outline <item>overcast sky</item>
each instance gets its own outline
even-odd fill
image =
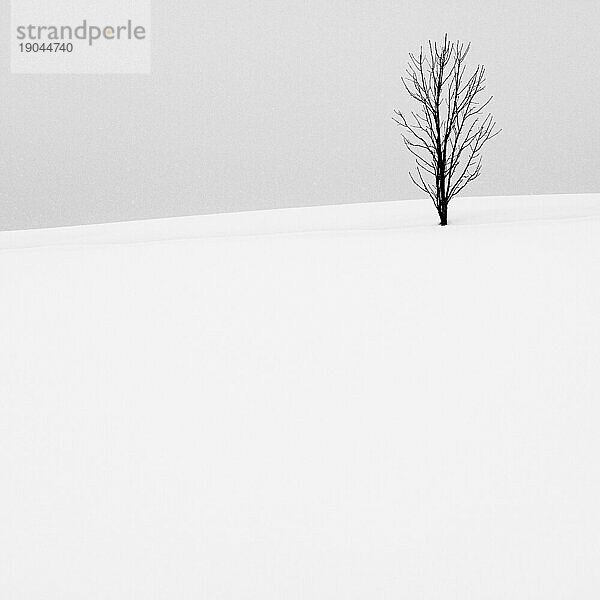
[[[483,176],[463,192],[467,195],[489,195],[600,192],[600,112],[597,107],[600,96],[600,9],[596,0],[485,0],[410,2],[361,0],[211,1],[154,2],[152,29],[152,75],[11,75],[8,46],[5,42],[0,65],[0,230],[252,209],[352,202],[397,200],[424,196],[407,178],[411,163],[391,116],[394,108],[411,106],[399,82],[409,52],[447,32],[451,37],[472,41],[471,65],[481,61],[487,68],[489,92],[496,96],[491,106],[503,133],[486,148]],[[2,2],[0,19],[9,22],[9,2]]]

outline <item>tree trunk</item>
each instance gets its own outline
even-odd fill
[[[448,205],[445,203],[443,203],[439,211],[440,221],[440,225],[442,226],[446,226],[447,224],[447,217]]]

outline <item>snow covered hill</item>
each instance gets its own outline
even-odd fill
[[[439,228],[429,202],[346,205],[0,233],[0,474],[0,597],[15,599],[361,599],[596,599],[600,593],[600,435],[600,195],[460,199],[451,208],[451,227]]]

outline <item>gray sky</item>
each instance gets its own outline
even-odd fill
[[[450,36],[472,42],[471,65],[480,62],[487,66],[488,91],[496,96],[491,108],[504,132],[487,147],[482,177],[464,191],[464,195],[487,195],[600,192],[599,32],[600,7],[595,0],[485,0],[406,2],[294,0],[245,2],[184,0],[154,3],[152,75],[10,75],[9,46],[5,42],[0,65],[0,230],[252,209],[415,198],[424,196],[407,178],[411,163],[392,118],[393,108],[410,106],[399,79],[411,50],[448,32]],[[9,2],[1,3],[0,19],[9,23]]]

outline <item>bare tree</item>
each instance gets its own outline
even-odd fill
[[[439,215],[441,225],[447,225],[448,204],[465,186],[477,178],[481,172],[481,151],[485,143],[500,133],[491,114],[483,113],[493,97],[481,101],[481,95],[485,88],[485,67],[478,65],[473,74],[467,78],[465,61],[471,46],[460,42],[449,42],[447,34],[441,44],[429,42],[427,51],[422,46],[418,55],[411,53],[408,67],[402,81],[410,97],[420,105],[419,110],[406,113],[396,109],[394,119],[403,130],[403,139],[406,146],[416,159],[416,177],[409,173],[414,184],[431,197]]]

